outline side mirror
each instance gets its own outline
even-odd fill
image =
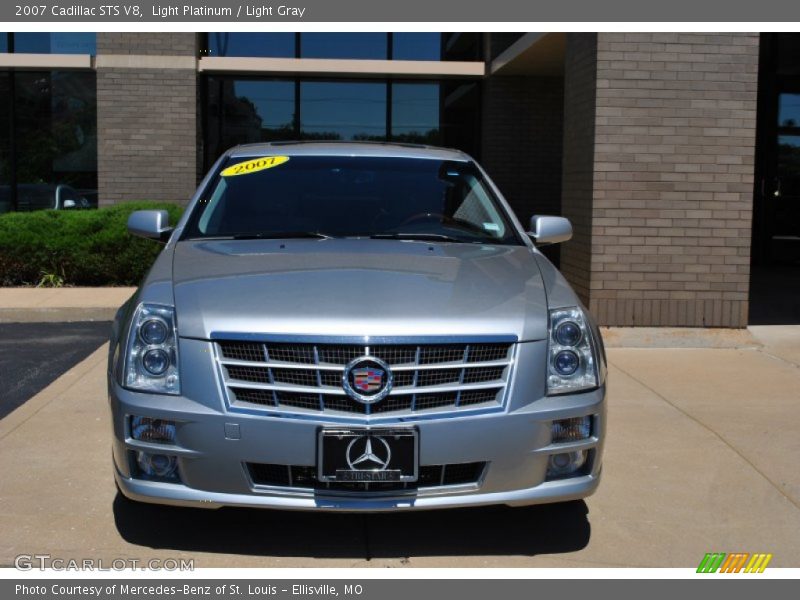
[[[570,221],[566,218],[553,216],[540,216],[534,215],[530,221],[530,230],[527,234],[535,241],[537,245],[543,245],[554,244],[568,241],[572,238],[573,232]]]
[[[128,219],[127,224],[128,231],[133,235],[150,239],[154,239],[165,243],[169,238],[173,230],[169,225],[169,213],[165,210],[143,210],[131,213]]]

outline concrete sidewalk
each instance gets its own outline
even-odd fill
[[[0,287],[0,323],[19,322],[103,321],[112,320],[117,310],[135,291],[136,287],[69,288]]]
[[[597,494],[583,502],[520,509],[492,508],[396,515],[332,515],[233,509],[208,511],[135,505],[116,496],[111,473],[109,417],[105,397],[105,346],[0,422],[0,566],[10,565],[17,554],[47,553],[62,558],[194,558],[196,567],[298,566],[473,567],[578,566],[695,567],[706,552],[773,552],[772,567],[799,567],[800,545],[800,435],[800,328],[753,328],[743,346],[720,348],[610,348],[609,426],[603,480]]]

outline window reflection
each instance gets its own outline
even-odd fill
[[[800,195],[800,136],[791,136],[787,135],[778,137],[778,175],[781,181],[781,194],[784,196],[795,196]]]
[[[391,139],[395,141],[436,145],[440,144],[439,120],[439,83],[416,83],[402,84],[398,83],[392,85],[392,112]]]
[[[72,33],[62,32],[45,33],[37,32],[20,32],[14,34],[14,53],[74,54],[96,54],[96,34],[87,32],[76,32]]]
[[[800,94],[788,94],[784,93],[779,95],[779,100],[778,123],[779,127],[800,128]]]
[[[477,154],[481,137],[480,128],[480,99],[481,95],[480,84],[473,82],[453,81],[443,81],[441,91],[442,103],[442,111],[440,122],[442,145],[460,149],[470,154]]]
[[[796,75],[800,74],[800,61],[797,60],[800,55],[800,36],[795,33],[779,33],[774,36],[777,44],[776,53],[777,64],[775,66],[776,73],[782,75]]]
[[[472,61],[481,60],[483,55],[482,46],[482,33],[467,32],[455,33],[443,33],[443,43],[442,60],[449,61]]]
[[[425,32],[413,33],[403,33],[401,32],[392,34],[392,58],[396,60],[432,60],[436,61],[441,59],[442,34],[438,33]]]
[[[12,208],[10,187],[11,179],[10,150],[11,152],[10,127],[10,121],[7,117],[10,113],[11,109],[10,94],[10,79],[11,75],[7,73],[0,73],[0,113],[4,118],[0,118],[0,214],[7,212]]]
[[[15,136],[17,195],[17,209],[22,210],[57,207],[58,198],[65,195],[85,197],[89,203],[96,205],[97,171],[96,100],[95,73],[55,72],[25,72],[15,74],[15,90],[14,103],[25,110],[16,110]]]
[[[355,59],[388,59],[387,45],[388,35],[384,33],[302,33],[300,44],[302,58],[332,58]]]
[[[392,82],[369,80],[331,81],[210,76],[206,78],[205,122],[205,160],[207,169],[227,149],[237,144],[304,139],[311,140],[395,141],[455,147],[470,153],[477,152],[480,130],[479,123],[480,87],[477,83],[457,80]]]
[[[230,57],[278,57],[291,58],[295,57],[295,33],[241,33],[213,32],[208,34],[208,52],[211,56]]]
[[[386,139],[386,83],[334,82],[302,82],[300,88],[300,110],[301,136],[305,139],[381,141]]]
[[[282,57],[342,59],[404,60],[437,61],[482,61],[482,33],[399,32],[390,34],[385,32],[262,33],[211,32],[207,34],[206,46],[201,53],[213,56],[246,57]]]
[[[207,162],[211,162],[228,148],[239,144],[297,139],[294,112],[295,106],[295,84],[291,81],[281,81],[217,78],[208,79]]]

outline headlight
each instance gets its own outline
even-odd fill
[[[178,366],[178,348],[175,316],[173,307],[149,304],[142,304],[136,309],[128,339],[125,367],[124,384],[127,388],[165,394],[180,394],[180,384]]]
[[[549,395],[569,393],[591,389],[598,386],[597,362],[592,340],[592,336],[582,310],[576,307],[574,308],[555,309],[550,311],[550,333],[548,341],[548,369],[547,386]]]
[[[153,318],[145,321],[139,329],[139,334],[145,344],[161,344],[165,342],[169,332],[167,325],[163,320],[157,318]]]

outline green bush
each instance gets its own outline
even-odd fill
[[[133,237],[127,231],[126,225],[129,214],[135,210],[152,209],[167,209],[170,214],[170,223],[174,225],[182,213],[182,207],[170,203],[132,202],[95,210],[58,211],[54,210],[0,214],[0,286],[35,285],[40,282],[47,285],[103,286],[116,285],[135,285],[139,283],[163,247],[158,242]]]

